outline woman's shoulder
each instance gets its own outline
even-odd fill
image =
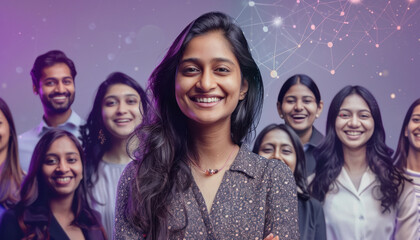
[[[120,182],[124,181],[127,182],[131,181],[135,176],[137,172],[138,166],[138,161],[134,160],[127,164],[127,165],[123,171],[120,178]]]
[[[5,211],[1,217],[0,222],[0,239],[20,239],[23,237],[23,233],[19,226],[17,215],[15,210],[13,209],[9,209]]]

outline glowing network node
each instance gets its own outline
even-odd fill
[[[2,87],[3,89],[7,88],[7,83],[2,83]]]
[[[312,29],[310,30],[315,30],[315,28],[316,28],[314,24],[312,24],[310,28]]]
[[[272,70],[270,73],[270,76],[273,78],[278,78],[278,74],[276,70]]]
[[[274,25],[277,26],[281,26],[283,23],[283,19],[280,17],[276,17],[273,22]]]
[[[295,29],[296,29],[296,25],[291,26]],[[419,40],[420,42],[420,39]]]
[[[375,44],[375,47],[378,48],[379,48],[379,44]]]
[[[328,42],[327,45],[330,49],[331,48],[333,47],[333,43],[332,42]]]
[[[135,68],[134,66],[134,71],[138,71],[139,69],[140,68],[136,66]]]
[[[391,99],[395,99],[396,95],[395,93],[391,93],[390,95]]]
[[[401,26],[397,26],[397,30],[401,30]]]
[[[263,29],[264,32],[268,32],[268,27],[266,26],[264,26]]]
[[[381,72],[379,72],[378,75],[381,76],[384,74]]]
[[[331,75],[334,75],[335,74],[335,70],[334,69],[330,71]]]
[[[361,0],[349,0],[349,2],[353,4],[357,4],[361,3]]]
[[[342,10],[340,13],[340,16],[344,16],[345,14],[344,10],[343,12]]]
[[[251,7],[255,6],[255,2],[253,1],[249,1],[248,3],[250,7]]]

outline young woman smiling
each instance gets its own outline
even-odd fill
[[[374,97],[366,88],[359,86],[347,86],[337,93],[332,101],[328,112],[326,137],[314,152],[317,160],[315,175],[310,186],[313,196],[322,202],[324,210],[327,229],[327,239],[331,240],[338,239],[417,239],[417,212],[415,202],[413,185],[405,181],[402,171],[394,167],[391,156],[392,151],[385,143],[385,132],[383,126],[379,107]]]
[[[144,120],[142,126],[136,130],[137,141],[141,143],[133,155],[138,158],[128,165],[121,177],[118,192],[115,234],[115,239],[279,239],[298,239],[296,186],[290,169],[280,161],[265,159],[248,151],[243,141],[248,133],[252,132],[261,112],[263,97],[263,88],[261,74],[251,55],[247,42],[240,28],[235,24],[233,19],[223,13],[211,12],[201,16],[188,25],[175,40],[163,60],[154,71],[149,80],[149,85],[155,105]]]
[[[304,148],[306,161],[306,170],[307,174],[311,174],[315,169],[316,162],[313,156],[313,151],[317,145],[321,142],[324,136],[313,126],[315,119],[319,117],[323,109],[323,102],[321,99],[320,91],[315,83],[309,76],[302,74],[298,74],[291,77],[285,82],[280,90],[278,97],[277,108],[279,115],[298,135]]]
[[[413,179],[413,183],[416,190],[416,192],[420,192],[420,99],[417,99],[412,103],[407,112],[404,119],[402,126],[397,149],[394,155],[394,159],[396,166],[405,172],[408,178]],[[420,196],[416,194],[418,209],[420,209]],[[419,223],[419,232],[420,230],[420,221]]]
[[[115,208],[117,185],[122,172],[129,162],[132,160],[127,153],[127,141],[129,136],[142,121],[142,113],[147,107],[146,101],[147,97],[144,91],[136,81],[127,75],[120,72],[114,72],[108,76],[106,80],[99,85],[92,109],[87,119],[87,124],[81,127],[81,133],[83,142],[83,146],[88,160],[86,166],[88,186],[92,189],[94,199],[92,202],[94,209],[100,212],[103,225],[107,233],[108,238],[112,239],[112,233],[115,220]]]
[[[84,158],[83,151],[78,140],[71,133],[58,129],[53,129],[44,134],[36,146],[27,175],[23,182],[20,194],[21,199],[16,207],[5,212],[0,227],[0,239],[100,239],[106,239],[104,231],[100,223],[99,214],[90,208],[88,202],[83,170]]]

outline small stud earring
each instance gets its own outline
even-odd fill
[[[320,117],[318,116],[320,115],[316,114],[316,118]]]
[[[281,114],[280,117],[281,118],[285,117]]]

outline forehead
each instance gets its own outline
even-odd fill
[[[117,83],[119,84],[114,84],[108,87],[107,91],[104,97],[104,98],[110,96],[119,96],[130,95],[134,95],[139,96],[138,92],[133,88],[125,84]]]
[[[298,83],[288,88],[290,89],[286,92],[285,97],[300,97],[309,96],[315,98],[315,96],[311,90],[306,86],[302,84]]]
[[[69,67],[64,63],[57,63],[51,66],[48,66],[42,69],[42,74],[41,78],[46,78],[52,76],[58,75],[71,76],[71,72]]]
[[[64,136],[57,139],[52,143],[47,152],[47,154],[53,153],[56,154],[63,154],[71,152],[74,152],[80,154],[75,144],[69,137],[65,136]]]
[[[356,110],[360,111],[361,110],[365,110],[370,111],[370,109],[367,103],[360,95],[356,94],[352,94],[346,97],[341,105],[341,109]]]
[[[287,133],[283,130],[279,129],[274,129],[270,131],[263,137],[262,144],[268,144],[268,143],[276,145],[282,145],[286,144],[292,146],[293,146],[291,139]]]
[[[420,105],[417,105],[413,110],[412,116],[413,115],[420,115]]]
[[[203,59],[204,60],[218,58],[227,58],[236,63],[238,63],[236,57],[232,51],[232,47],[230,43],[224,36],[222,31],[211,31],[207,33],[194,37],[187,45],[183,55],[182,59],[195,58]]]

